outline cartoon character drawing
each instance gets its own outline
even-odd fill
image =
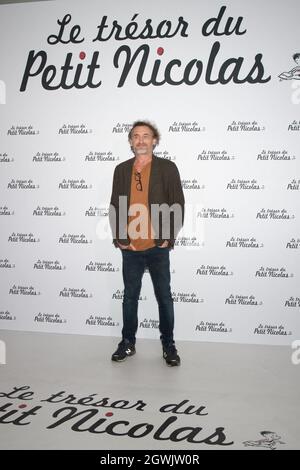
[[[294,79],[296,80],[300,80],[300,53],[297,53],[293,55],[293,58],[297,65],[297,66],[287,72],[283,72],[279,75],[280,81],[285,80],[290,80]]]
[[[250,446],[265,447],[271,450],[276,450],[276,445],[281,444],[286,444],[283,442],[279,440],[282,438],[275,433],[270,431],[263,431],[260,433],[264,438],[265,439],[260,439],[256,441],[245,441],[242,443],[246,446]]]

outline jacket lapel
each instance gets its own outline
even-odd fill
[[[150,201],[154,200],[153,199],[153,194],[152,192],[155,185],[155,183],[158,179],[159,171],[159,162],[158,158],[154,155],[153,154],[152,161],[150,174],[149,181],[149,195],[148,193],[149,208],[150,210]]]
[[[124,169],[124,191],[128,198],[128,204],[130,199],[131,185],[131,178],[133,165],[135,158],[131,158],[128,162]]]

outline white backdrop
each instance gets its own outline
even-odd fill
[[[300,292],[299,287],[300,220],[299,187],[300,81],[297,69],[280,81],[279,75],[300,66],[300,60],[293,54],[300,53],[298,32],[300,8],[298,0],[276,1],[213,1],[115,2],[83,1],[65,1],[1,6],[0,147],[0,328],[6,329],[119,336],[121,328],[122,284],[120,252],[113,247],[107,227],[107,213],[115,165],[131,157],[127,136],[129,126],[135,119],[148,119],[157,125],[163,135],[156,155],[175,161],[181,174],[187,206],[186,224],[171,255],[173,292],[176,312],[176,338],[184,340],[276,344],[289,344],[299,337]],[[139,337],[156,339],[158,314],[149,274],[145,273],[139,309]]]

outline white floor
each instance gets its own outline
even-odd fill
[[[5,331],[1,330],[0,339],[6,344],[6,365],[0,365],[0,449],[145,449],[149,450],[262,449],[300,449],[300,365],[293,365],[291,359],[292,349],[288,347],[188,342],[176,343],[183,361],[180,367],[167,367],[162,358],[159,340],[138,340],[136,355],[121,363],[114,363],[109,359],[118,342],[118,338]],[[275,434],[260,434],[265,431]]]

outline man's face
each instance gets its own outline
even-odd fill
[[[148,156],[152,155],[153,149],[156,143],[156,139],[154,137],[151,129],[147,126],[136,126],[132,131],[131,135],[130,144],[133,150],[133,151],[136,156],[143,155]]]

